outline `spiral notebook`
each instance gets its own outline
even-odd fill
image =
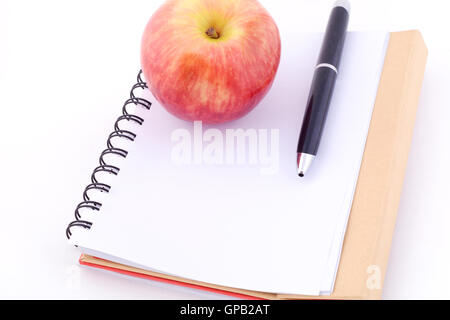
[[[140,73],[103,152],[83,195],[83,201],[76,207],[75,218],[66,231],[71,243],[79,247],[82,253],[82,263],[139,276],[147,275],[150,279],[164,279],[172,283],[237,293],[254,297],[288,297],[329,295],[333,293],[349,217],[351,211],[369,130],[385,61],[390,35],[386,32],[349,32],[319,156],[308,176],[301,180],[296,174],[295,148],[322,35],[292,33],[284,36],[284,47],[280,67],[272,89],[260,105],[247,116],[232,123],[214,126],[182,121],[167,113],[150,94]]]

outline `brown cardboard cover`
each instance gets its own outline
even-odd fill
[[[333,294],[329,296],[312,297],[295,295],[281,295],[231,288],[155,273],[118,264],[86,255],[82,255],[81,262],[163,278],[266,299],[380,299],[397,213],[414,125],[416,112],[424,74],[427,57],[427,48],[419,31],[392,32],[382,73],[367,141],[344,242],[343,249]]]

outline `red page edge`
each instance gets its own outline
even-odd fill
[[[135,272],[123,270],[117,268],[109,267],[93,263],[82,261],[82,254],[79,259],[79,264],[83,265],[96,268],[114,272],[126,275],[145,279],[169,284],[174,285],[201,290],[209,292],[216,293],[233,297],[248,300],[267,300],[261,298],[232,292],[198,285],[191,284],[179,281],[161,278],[160,277],[152,276]]]

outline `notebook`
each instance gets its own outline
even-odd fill
[[[168,114],[145,88],[137,99],[135,89],[125,106],[125,120],[130,120],[130,102],[140,102],[132,113],[145,121],[127,129],[137,135],[127,139],[125,130],[121,130],[109,140],[109,152],[105,153],[98,171],[94,172],[94,187],[86,190],[83,204],[77,207],[77,221],[69,226],[70,243],[79,247],[82,253],[125,266],[163,275],[170,279],[183,279],[191,283],[205,283],[217,286],[282,295],[304,295],[313,296],[330,295],[333,291],[349,215],[352,205],[389,39],[388,32],[352,32],[348,34],[337,82],[319,154],[307,177],[300,179],[296,174],[295,149],[312,77],[322,38],[322,34],[303,34],[291,29],[292,34],[282,34],[283,46],[281,64],[272,89],[260,105],[244,118],[231,123],[213,126],[182,121]],[[108,181],[102,186],[97,178],[100,171],[119,173],[110,177],[101,176]],[[103,195],[95,194],[100,200],[92,201],[90,195],[97,189],[105,191]],[[144,87],[141,77],[133,89]],[[126,158],[121,157],[121,150],[127,150]]]

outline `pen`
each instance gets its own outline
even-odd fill
[[[339,71],[339,66],[345,41],[349,18],[350,9],[350,5],[348,1],[342,1],[338,0],[335,4],[330,16],[318,61],[316,66],[301,130],[297,150],[297,161],[298,175],[303,178],[317,154],[329,107],[335,84]]]

